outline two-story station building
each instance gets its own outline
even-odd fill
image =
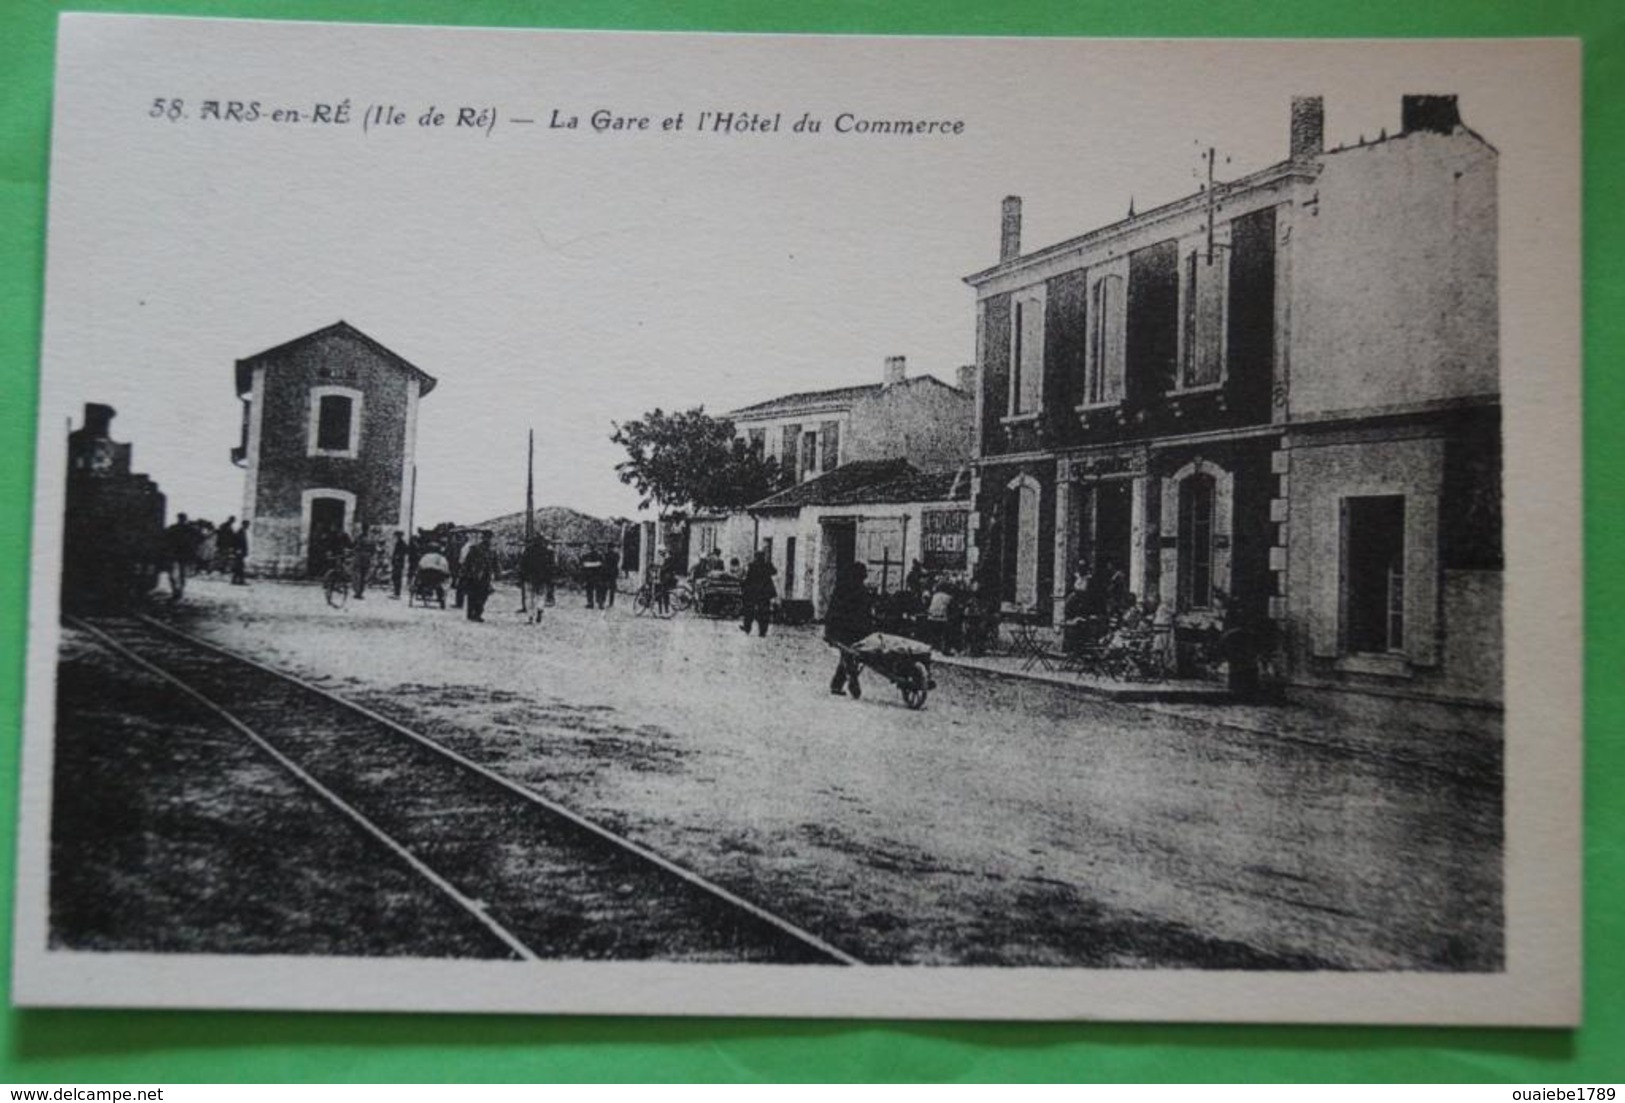
[[[258,574],[293,575],[318,572],[333,533],[369,526],[379,535],[394,529],[411,532],[416,479],[415,451],[418,403],[435,387],[436,379],[362,332],[342,321],[235,362],[235,386],[242,403],[242,442],[232,450],[232,461],[245,470],[243,517],[251,522],[249,568]]]
[[[1039,250],[1020,251],[1020,199],[1005,199],[999,263],[966,279],[977,294],[978,389],[973,569],[1009,610],[1056,624],[1079,562],[1096,572],[1122,572],[1136,598],[1154,600],[1184,628],[1247,628],[1268,641],[1268,666],[1290,683],[1491,702],[1501,699],[1501,549],[1496,150],[1460,121],[1455,96],[1404,96],[1400,132],[1327,150],[1318,96],[1293,99],[1287,160]]]

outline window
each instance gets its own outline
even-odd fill
[[[320,398],[318,420],[317,449],[324,451],[343,451],[348,448],[352,418],[353,402],[348,396],[327,395]]]
[[[1119,403],[1123,396],[1124,343],[1126,299],[1122,275],[1108,274],[1096,281],[1091,292],[1088,314],[1089,339],[1086,354],[1083,404],[1087,406]]]
[[[766,441],[765,429],[756,428],[748,430],[748,445],[750,452],[759,459],[765,455]]]
[[[1354,653],[1382,653],[1403,651],[1405,643],[1405,586],[1404,557],[1405,498],[1402,494],[1345,498],[1343,512],[1344,571],[1344,619],[1347,650]]]
[[[797,468],[797,461],[799,454],[799,439],[801,432],[800,423],[783,426],[779,456],[781,470],[785,472],[787,477],[791,477],[795,475]]]
[[[836,421],[829,421],[821,424],[820,433],[823,441],[822,472],[828,472],[834,470],[839,464],[840,423]]]
[[[1029,293],[1014,299],[1012,309],[1011,379],[1010,383],[1009,412],[1012,417],[1038,413],[1042,400],[1043,366],[1043,296]]]
[[[1179,607],[1183,610],[1206,609],[1213,605],[1213,567],[1215,480],[1212,476],[1199,472],[1180,480],[1178,495],[1177,566],[1179,585]]]
[[[361,392],[347,387],[323,386],[312,389],[311,395],[308,455],[354,458],[358,454],[362,400]]]
[[[818,434],[814,432],[806,432],[800,437],[801,447],[801,460],[798,481],[813,478],[818,474]]]
[[[1129,269],[1126,338],[1126,369],[1128,398],[1141,401],[1164,394],[1176,383],[1179,339],[1179,252],[1177,242],[1170,240],[1136,250],[1129,255]]]

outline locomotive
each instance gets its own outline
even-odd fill
[[[116,410],[104,404],[86,403],[82,427],[68,433],[68,462],[63,538],[61,604],[65,612],[104,612],[140,602],[156,585],[162,565],[166,498],[148,475],[131,473],[131,444],[113,441],[109,429]]]

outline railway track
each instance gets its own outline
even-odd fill
[[[147,616],[64,618],[119,656],[164,680],[240,733],[378,846],[381,857],[400,863],[458,906],[521,960],[594,959],[860,964],[855,958],[787,920],[405,726],[313,684],[212,644]]]

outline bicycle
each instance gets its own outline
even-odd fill
[[[343,609],[348,602],[353,585],[351,561],[347,555],[335,558],[322,577],[322,583],[326,604],[335,609]]]
[[[692,607],[693,595],[681,581],[664,593],[664,601],[655,583],[645,582],[634,595],[634,615],[639,616],[653,616],[660,619],[667,619]]]

